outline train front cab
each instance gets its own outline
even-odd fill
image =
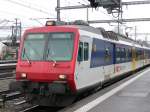
[[[55,26],[57,27],[47,27],[28,30],[26,31],[22,42],[20,48],[18,61],[16,71],[16,75],[17,83],[11,85],[12,88],[16,88],[18,84],[19,86],[20,84],[19,89],[27,94],[29,99],[35,99],[37,100],[33,100],[35,104],[37,104],[45,106],[63,106],[67,105],[72,102],[73,99],[76,94],[76,86],[74,80],[74,75],[75,67],[77,56],[79,41],[79,33],[77,28],[66,27],[60,26],[61,27]],[[39,48],[39,42],[35,41],[35,39],[39,38],[40,42],[42,38],[46,38],[48,37],[49,39],[44,40],[44,47],[42,50],[42,46],[41,42]],[[72,38],[72,35],[74,40],[72,44],[67,43],[70,38]],[[72,50],[72,54],[68,54],[68,52],[63,53],[64,50]],[[65,43],[61,43],[61,41],[54,41],[55,38],[55,40],[59,40],[61,37],[61,40],[65,38]],[[40,55],[42,58],[38,58],[38,54],[37,53],[43,51]],[[68,57],[64,57],[68,55],[73,57],[68,60]],[[51,55],[47,58],[46,59],[48,53],[50,54],[51,51]],[[64,46],[67,46],[70,45],[71,47],[64,48]],[[59,57],[54,54],[58,54],[62,57]],[[85,46],[89,44],[84,43],[84,47]],[[43,37],[43,33],[44,34],[48,35]],[[70,36],[64,37],[64,36],[68,35]],[[47,44],[50,42],[52,44]],[[50,49],[48,51],[48,48],[52,48]],[[36,51],[34,56],[34,51]],[[83,63],[81,63],[85,65],[87,64]],[[43,58],[41,55],[42,55],[43,52]],[[51,45],[51,47],[48,46]]]

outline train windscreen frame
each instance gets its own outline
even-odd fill
[[[23,60],[32,61],[68,61],[72,60],[74,44],[74,33],[70,32],[52,32],[48,33],[31,33],[27,34],[25,38],[23,47],[21,55],[21,59]]]

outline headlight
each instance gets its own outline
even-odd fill
[[[21,78],[27,78],[27,74],[25,73],[21,73]]]
[[[65,75],[59,75],[59,79],[64,80],[68,79],[67,78],[67,76]]]

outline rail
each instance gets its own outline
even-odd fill
[[[0,94],[0,111],[4,109],[4,110],[8,110],[5,112],[27,112],[34,109],[35,108],[39,106],[37,105],[33,105],[29,103],[31,101],[27,101],[25,98],[24,93],[23,95],[20,91],[16,91],[4,90],[6,91],[1,91]]]
[[[17,61],[15,60],[1,60],[0,63],[0,80],[4,80],[6,78],[11,78],[15,75],[16,71],[15,73],[16,65]]]
[[[29,107],[18,112],[27,112],[32,110],[38,107],[40,105],[36,105]]]
[[[17,60],[0,60],[0,64],[13,63],[17,63]]]

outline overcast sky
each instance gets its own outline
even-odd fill
[[[56,2],[58,0],[0,0],[0,26],[11,25],[14,23],[12,22],[2,21],[5,19],[12,21],[16,18],[20,19],[20,20],[22,23],[23,27],[29,27],[40,26],[44,25],[46,20],[44,19],[37,19],[40,18],[56,18],[56,10],[55,12]],[[123,18],[150,18],[150,13],[147,12],[150,10],[150,5],[138,5],[136,6],[124,6],[123,9]],[[61,19],[65,21],[80,20],[86,20],[86,9],[79,9],[75,10],[69,10],[61,11]],[[111,14],[109,15],[105,9],[101,8],[97,9],[99,10],[91,9],[89,9],[89,20],[98,20],[111,19],[115,19]],[[135,26],[137,27],[137,32],[139,33],[143,32],[146,33],[150,33],[149,28],[150,30],[150,22],[138,22],[136,23],[125,23],[123,26],[123,28],[128,27],[133,27],[132,29],[128,29],[128,33],[129,32],[133,34]],[[88,0],[60,0],[61,2],[61,6],[77,5],[84,4],[86,4],[85,5],[89,3]],[[117,24],[113,23],[111,24],[91,24],[92,26],[99,27],[103,27],[107,30],[113,30],[114,28]],[[0,37],[7,35],[8,35],[9,30],[1,30],[2,34],[1,32]],[[148,37],[150,41],[150,36],[142,35],[144,36],[138,36],[138,38],[143,39],[145,39],[145,37]],[[137,0],[122,0],[125,1],[139,1]],[[140,1],[142,0],[138,0]]]

